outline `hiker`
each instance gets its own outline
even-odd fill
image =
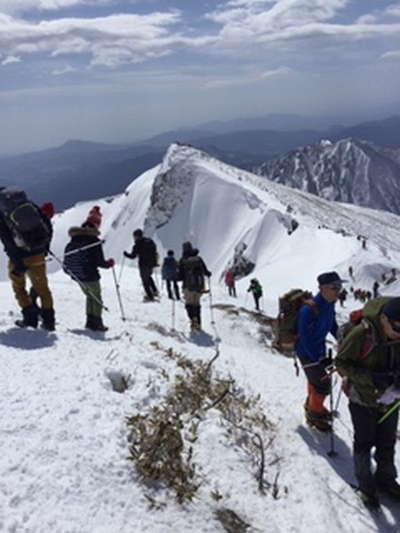
[[[363,250],[367,249],[366,244],[367,243],[366,238],[363,238],[362,241],[362,249],[365,249]]]
[[[20,189],[2,188],[0,192],[0,237],[9,260],[8,271],[15,297],[22,312],[22,319],[15,322],[18,327],[38,327],[39,316],[42,320],[41,327],[49,331],[55,331],[55,315],[52,295],[48,285],[45,257],[49,249],[52,236],[52,227],[49,219],[34,202],[29,201],[24,191]],[[28,277],[41,302],[41,310],[34,306],[31,298],[26,289],[26,281]]]
[[[46,216],[47,216],[50,222],[54,216],[55,215],[55,211],[54,206],[52,202],[47,202],[42,204],[39,208],[42,213]],[[37,308],[39,315],[40,313],[40,308],[37,303],[38,295],[32,285],[29,292],[32,301],[32,305]]]
[[[353,267],[350,265],[348,268],[349,277],[352,279],[354,279],[354,276]]]
[[[70,242],[65,246],[63,264],[65,272],[72,277],[73,280],[78,282],[81,289],[86,296],[86,321],[85,328],[94,331],[106,332],[109,328],[104,325],[102,318],[103,303],[101,294],[100,275],[98,268],[112,268],[115,264],[114,259],[105,259],[101,241],[99,237],[100,233],[101,215],[100,210],[91,210],[85,222],[80,226],[74,226],[69,229]]]
[[[233,270],[231,269],[230,269],[226,271],[225,276],[225,284],[226,284],[228,288],[228,292],[229,296],[237,297],[236,296],[235,279]]]
[[[182,285],[185,301],[185,307],[191,323],[191,329],[195,331],[201,329],[201,306],[200,301],[202,294],[205,290],[205,276],[209,278],[211,274],[203,260],[200,256],[198,250],[193,248],[190,242],[183,243],[183,254],[179,264],[179,270],[178,279],[182,281]]]
[[[344,376],[345,386],[349,400],[349,407],[354,431],[353,454],[355,473],[364,503],[375,508],[379,507],[379,490],[400,501],[400,486],[396,480],[396,471],[394,458],[397,428],[399,414],[397,410],[380,423],[381,417],[400,396],[400,298],[385,298],[381,297],[372,300],[365,305],[362,311],[362,321],[351,329],[339,347],[335,363],[340,375]],[[371,469],[371,450],[375,446],[374,458],[377,465],[374,476]],[[390,341],[399,341],[390,346]]]
[[[309,424],[322,431],[331,431],[331,413],[323,405],[326,397],[330,394],[331,386],[331,378],[326,374],[326,369],[331,363],[326,354],[326,337],[330,333],[336,338],[338,328],[335,313],[335,304],[342,289],[343,281],[336,272],[327,272],[319,275],[317,279],[319,287],[319,293],[300,308],[298,319],[298,338],[295,349],[305,373],[307,380],[308,394],[304,405],[306,420]]]
[[[124,256],[130,259],[134,259],[138,256],[139,270],[145,294],[144,301],[153,301],[160,296],[152,276],[154,267],[158,266],[157,249],[154,241],[150,238],[144,237],[143,231],[140,229],[136,229],[133,233],[134,245],[130,253],[123,251]]]
[[[167,290],[169,299],[173,299],[172,288],[172,284],[173,286],[176,300],[180,300],[180,296],[179,289],[177,281],[178,277],[178,264],[174,256],[174,250],[168,250],[167,255],[164,259],[162,267],[162,279],[166,281]]]
[[[373,290],[373,298],[377,298],[379,296],[379,292],[378,291],[380,286],[378,282],[379,281],[375,281],[372,288]]]
[[[262,287],[258,280],[256,278],[252,278],[254,279],[251,279],[249,287],[248,286],[247,292],[251,292],[253,295],[256,310],[259,311],[260,309],[259,304],[259,300],[261,299],[263,292]]]
[[[340,292],[338,297],[341,307],[344,307],[344,302],[345,302],[347,298],[347,294],[348,294],[346,289],[344,287]]]

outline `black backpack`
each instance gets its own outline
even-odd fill
[[[188,258],[184,259],[183,265],[184,271],[184,284],[185,288],[191,291],[199,292],[203,292],[205,288],[204,267],[202,259],[198,256],[193,256]]]
[[[146,238],[143,238],[142,247],[142,252],[147,264],[150,266],[154,267],[158,266],[158,256],[157,249],[155,243],[152,239],[148,238],[144,237]]]
[[[40,251],[47,249],[50,243],[51,233],[49,228],[46,224],[37,206],[27,199],[25,192],[20,189],[4,188],[0,190],[0,211],[3,215],[6,225],[10,229],[14,242],[17,247],[29,252]]]

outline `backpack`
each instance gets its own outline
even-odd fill
[[[202,259],[198,256],[191,256],[193,257],[186,258],[183,263],[184,273],[184,287],[190,291],[199,292],[203,292],[205,287],[204,272],[204,268]]]
[[[24,191],[20,189],[3,188],[0,192],[0,211],[3,215],[6,224],[11,232],[14,242],[17,247],[29,252],[46,250],[50,244],[51,234],[49,227],[47,226],[39,209],[35,204],[28,200]]]
[[[279,298],[279,310],[278,315],[273,324],[273,328],[274,340],[272,346],[281,352],[286,355],[292,355],[298,336],[298,314],[302,305],[308,305],[313,308],[316,313],[318,313],[317,305],[312,298],[312,293],[301,289],[292,289]]]
[[[155,267],[159,265],[159,255],[158,255],[156,246],[153,240],[149,238],[143,238],[142,249],[143,256],[146,258],[146,263],[150,266]]]
[[[338,328],[337,336],[338,346],[338,351],[339,351],[343,342],[350,332],[358,325],[362,324],[367,333],[364,343],[361,350],[360,358],[365,359],[376,344],[376,340],[372,325],[364,316],[363,312],[363,308],[361,308],[351,312],[349,315],[349,320],[343,324]]]

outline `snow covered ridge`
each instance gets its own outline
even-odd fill
[[[170,247],[179,257],[182,241],[191,240],[199,249],[217,280],[236,257],[239,249],[247,264],[255,264],[254,274],[280,290],[290,289],[297,280],[288,264],[309,272],[310,287],[318,273],[321,253],[325,259],[321,269],[336,268],[345,270],[341,274],[346,275],[345,264],[359,264],[360,269],[372,263],[378,265],[375,270],[382,272],[397,264],[397,254],[400,250],[400,219],[396,215],[325,200],[314,195],[287,187],[226,164],[193,147],[173,143],[168,150],[161,164],[141,175],[119,196],[82,203],[55,217],[55,236],[51,248],[60,258],[67,242],[69,227],[83,222],[94,203],[100,205],[103,213],[102,236],[105,240],[105,254],[121,262],[123,252],[132,246],[132,231],[140,226],[156,240],[161,258]],[[361,242],[356,240],[359,234],[368,239],[368,250],[357,259]],[[0,279],[6,279],[6,257],[0,253]],[[48,264],[51,272],[59,270],[59,264],[53,261]],[[127,262],[128,267],[136,262]],[[278,275],[277,264],[281,265]]]
[[[298,148],[278,157],[274,158],[255,169],[256,173],[274,181],[304,191],[309,192],[326,199],[349,203],[361,206],[384,210],[400,214],[400,149],[381,148],[369,142],[352,139],[344,139],[333,143],[327,140],[322,141],[318,144]]]

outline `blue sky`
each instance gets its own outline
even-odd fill
[[[270,113],[295,113],[314,116],[327,115],[341,120],[400,112],[400,1],[366,0],[164,0],[0,0],[0,112],[1,124],[0,153],[24,151],[59,144],[70,138],[77,138],[112,142],[131,141],[172,128],[193,125],[211,120],[264,115]]]

